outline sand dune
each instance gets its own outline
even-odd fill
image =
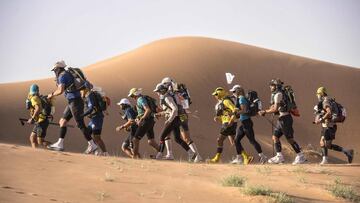
[[[313,117],[312,112],[313,107],[316,102],[315,91],[318,86],[326,86],[330,93],[334,97],[348,109],[348,120],[339,126],[336,142],[341,145],[360,150],[359,137],[360,105],[360,70],[355,68],[347,67],[273,51],[233,42],[206,38],[188,37],[159,40],[122,55],[108,59],[84,68],[85,73],[92,82],[106,91],[114,103],[127,95],[128,90],[132,87],[143,87],[147,94],[155,96],[152,92],[153,88],[163,77],[168,76],[186,84],[189,88],[194,102],[191,108],[195,115],[191,117],[191,129],[193,137],[204,157],[208,157],[214,154],[216,149],[216,139],[220,126],[212,121],[215,101],[211,95],[212,90],[218,86],[231,87],[226,85],[224,73],[230,72],[236,75],[234,82],[242,85],[247,89],[253,89],[258,91],[264,104],[267,104],[270,96],[268,82],[271,78],[278,77],[287,83],[292,85],[296,93],[298,106],[303,116],[295,119],[295,137],[303,147],[311,144],[314,148],[318,147],[320,128],[312,124]],[[21,127],[17,120],[18,116],[27,116],[24,103],[29,85],[35,81],[0,85],[0,90],[3,96],[0,102],[1,127],[0,132],[0,142],[23,144],[27,144],[30,127]],[[125,136],[114,131],[116,125],[122,122],[118,113],[117,106],[113,105],[110,110],[110,116],[106,116],[103,137],[111,153],[118,153],[121,143]],[[271,127],[264,118],[254,118],[255,124],[255,130],[267,154],[271,154],[271,146],[270,141]],[[69,130],[65,143],[66,150],[79,152],[85,149],[86,144],[78,129]],[[35,82],[40,85],[41,92],[48,93],[56,87],[52,78]],[[57,101],[57,111],[56,118],[59,118],[64,108],[64,100],[62,96]],[[49,131],[48,139],[52,141],[56,140],[58,136],[58,129],[52,126]],[[229,160],[234,153],[234,149],[229,149],[226,142],[224,160]],[[186,154],[176,145],[176,158],[184,158]],[[147,154],[152,153],[150,149],[143,140],[142,151]],[[245,146],[251,153],[256,154],[245,138]],[[160,133],[162,121],[158,121],[156,133]],[[336,155],[337,161],[345,160],[344,155]],[[355,157],[355,162],[360,162],[359,158]]]

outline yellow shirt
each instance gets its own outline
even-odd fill
[[[222,124],[227,123],[229,123],[233,114],[236,112],[236,107],[230,99],[224,99],[223,101],[224,109],[222,114],[221,117],[220,115]]]
[[[46,117],[47,116],[43,115],[42,110],[42,103],[40,97],[36,95],[29,95],[28,98],[30,100],[31,104],[30,112],[30,116],[33,116],[35,110],[35,106],[38,105],[40,109],[40,111],[39,115],[34,118],[35,122],[39,123],[43,122],[46,118]]]

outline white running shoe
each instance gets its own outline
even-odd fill
[[[188,151],[188,161],[191,162],[195,159],[196,153],[194,153],[190,148]]]
[[[194,160],[194,163],[197,163],[202,162],[203,159],[202,158],[200,155],[201,154],[197,154]]]
[[[174,160],[174,158],[173,154],[168,154],[162,158],[165,160]]]
[[[162,153],[160,152],[158,152],[155,157],[156,160],[162,160]]]
[[[267,156],[266,156],[262,154],[260,157],[259,162],[261,164],[265,164],[266,163],[268,159]]]
[[[302,164],[306,162],[307,161],[303,153],[301,151],[300,154],[299,152],[295,158],[294,162],[291,164],[295,165],[298,164]]]
[[[320,165],[328,164],[329,162],[328,163],[328,158],[324,156],[322,159],[322,162],[321,160]]]
[[[268,163],[273,164],[279,164],[284,163],[285,160],[283,155],[277,155],[273,157],[268,160]]]
[[[58,141],[58,142],[55,143],[51,145],[47,146],[48,149],[56,151],[64,151],[64,147],[63,144]]]
[[[87,154],[91,154],[95,152],[98,148],[97,145],[88,144],[88,146],[84,153]]]
[[[242,158],[237,157],[230,162],[232,164],[243,164],[243,162]]]

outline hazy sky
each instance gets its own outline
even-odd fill
[[[250,1],[232,0],[131,0],[125,1],[115,0],[0,0],[0,83],[35,79],[53,76],[49,70],[56,60],[63,59],[71,66],[83,67],[96,62],[128,51],[155,40],[177,36],[202,36],[230,40],[298,55],[356,67],[360,67],[360,0],[276,0]]]

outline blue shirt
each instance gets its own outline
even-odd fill
[[[57,84],[60,85],[64,85],[65,89],[65,97],[68,101],[69,100],[81,97],[80,91],[79,90],[72,92],[67,92],[66,89],[68,87],[74,82],[74,77],[69,73],[65,71],[64,73],[60,74],[60,75],[57,80]]]
[[[127,121],[131,119],[131,120],[135,120],[137,116],[137,114],[133,108],[131,107],[127,107],[124,111],[124,115],[123,119],[125,119]],[[135,133],[137,128],[137,124],[135,123],[131,125],[131,131],[133,135]]]
[[[243,96],[240,96],[238,99],[240,105],[243,105],[248,107],[249,108],[248,100]],[[248,114],[244,113],[242,114],[240,114],[240,121],[242,121],[246,120],[250,118]]]
[[[130,107],[129,107],[125,109],[124,112],[124,119],[127,121],[131,119],[131,120],[135,120],[137,116],[137,115],[134,109]]]

